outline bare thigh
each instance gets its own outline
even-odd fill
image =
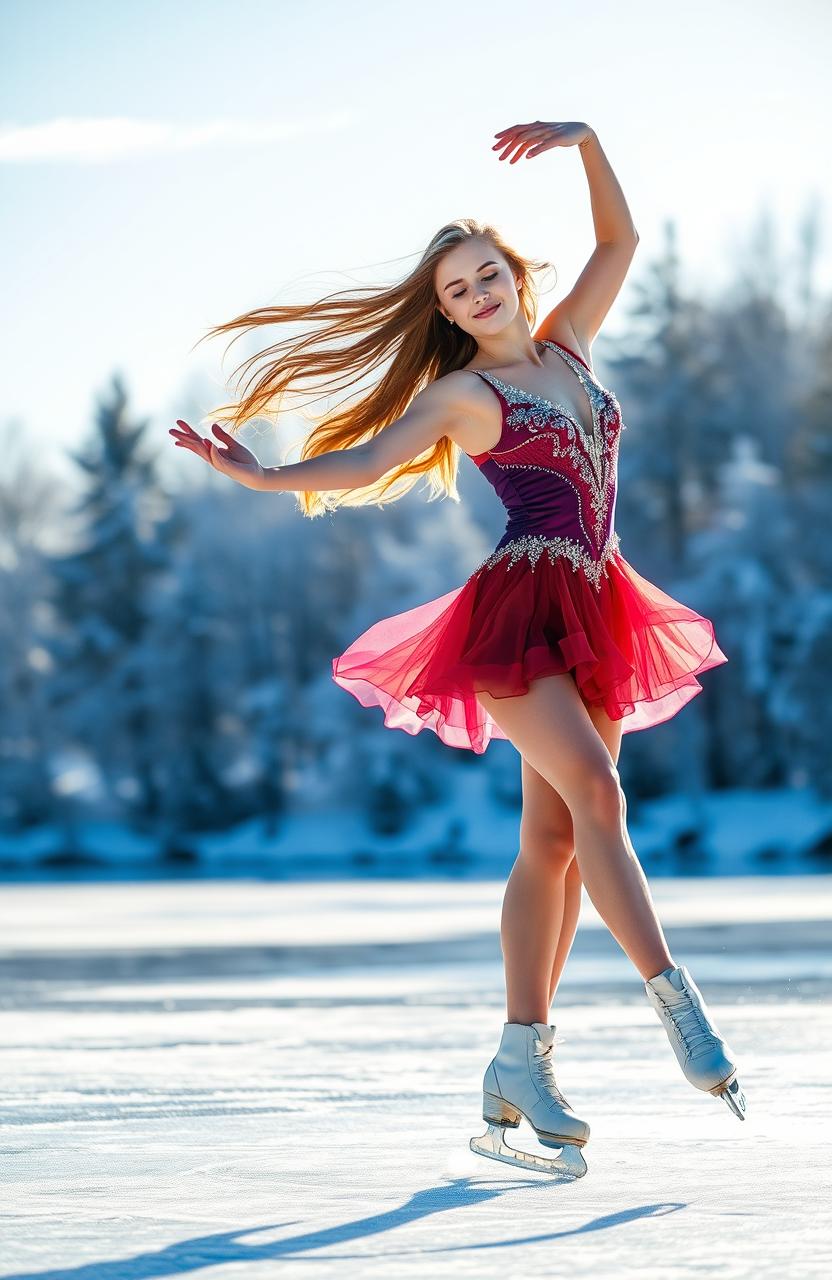
[[[556,862],[571,861],[574,856],[574,837],[571,813],[561,793],[521,754],[522,806],[520,837],[521,846],[547,850],[549,857]],[[610,718],[601,706],[588,706],[587,710],[596,730],[600,735],[616,765],[619,759],[622,733],[622,722]]]
[[[487,693],[478,694],[484,706],[516,748],[561,796],[571,815],[580,876],[591,901],[617,942],[645,980],[674,964],[651,898],[649,887],[627,831],[626,804],[615,759],[593,721],[571,675],[564,673],[534,680],[527,693],[497,700]]]
[[[529,836],[550,840],[554,846],[574,845],[570,802],[575,803],[588,777],[616,770],[621,744],[622,722],[610,718],[601,706],[586,706],[570,673],[535,679],[526,694],[497,699],[484,691],[476,695],[483,706],[500,726],[521,755],[523,795],[523,823]]]

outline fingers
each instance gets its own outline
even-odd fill
[[[201,457],[206,461],[210,461],[206,447],[201,441],[195,444],[190,441],[180,440],[175,440],[175,447],[180,447],[185,448]]]
[[[169,429],[169,433],[175,435],[186,434],[195,439],[202,439],[207,441],[207,437],[202,437],[184,420],[176,420],[178,426],[182,429],[181,432],[176,432],[173,428]],[[219,434],[224,435],[228,438],[226,433],[216,423],[212,426]]]
[[[192,429],[188,423],[183,420],[177,420],[177,424],[182,429],[178,431],[174,428],[169,429],[169,433],[178,439],[181,438],[193,440],[201,440],[201,437]]]
[[[231,448],[221,448],[219,444],[208,436],[201,436],[184,420],[178,419],[177,424],[180,429],[170,428],[168,433],[174,437],[174,442],[177,447],[184,447],[197,454],[217,470],[223,470],[222,461],[231,454]],[[223,441],[227,441],[229,446],[234,446],[237,442],[219,424],[215,423],[211,427]]]
[[[245,465],[256,465],[256,459],[250,450],[234,435],[215,422],[213,428],[220,440],[222,447],[215,443],[215,453],[232,462]]]
[[[502,150],[499,160],[504,160],[511,152],[516,151],[510,161],[511,165],[524,156],[535,143],[539,144],[545,140],[550,126],[545,122],[538,121],[522,125],[516,125],[495,135],[499,140],[491,150]]]
[[[221,459],[222,453],[209,438],[205,440],[205,451],[204,455],[209,464],[218,471],[222,471]]]
[[[169,434],[174,437],[175,446],[186,448],[202,457],[205,461],[212,462],[210,451],[211,441],[198,435],[185,420],[177,420],[178,425],[183,429],[179,430],[173,428],[169,429]]]
[[[177,423],[181,426],[182,430],[178,431],[174,428],[169,429],[169,434],[173,435],[177,440],[188,440],[197,443],[197,442],[207,446],[210,442],[209,437],[201,437],[185,420],[177,420]]]
[[[533,140],[528,137],[528,129],[511,131],[510,135],[504,139],[498,145],[502,153],[499,157],[500,161],[506,159],[512,152],[516,152],[509,162],[513,163],[531,145]]]
[[[518,124],[501,130],[492,135],[498,138],[504,135],[533,128],[541,124],[540,120],[523,124]]]
[[[501,130],[492,135],[498,138],[511,133],[520,132],[537,129],[545,128],[547,122],[537,121],[518,124]]]
[[[196,433],[189,429],[188,431],[178,431],[174,428],[170,428],[168,433],[175,438],[175,443],[201,443],[201,439]]]

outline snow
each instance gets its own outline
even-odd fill
[[[832,1268],[829,1210],[832,1038],[832,875],[659,879],[650,882],[675,958],[690,968],[739,1060],[750,1111],[744,1123],[686,1083],[636,974],[587,901],[556,1004],[558,1080],[574,1108],[592,1124],[586,1178],[564,1186],[470,1153],[468,1138],[482,1130],[479,1087],[505,1018],[499,934],[502,879],[263,882],[248,880],[6,886],[2,902],[2,1147],[4,1178],[2,1277],[130,1280],[148,1276],[414,1278],[535,1276],[624,1277],[826,1277]],[[524,1124],[509,1140],[534,1151],[536,1140]]]
[[[507,875],[517,852],[520,809],[505,800],[488,767],[453,769],[444,800],[408,813],[408,826],[397,836],[374,833],[358,809],[306,808],[291,814],[272,833],[262,821],[244,822],[229,830],[181,839],[195,857],[186,873],[198,876],[258,875],[291,879],[348,875],[484,877]],[[651,875],[785,875],[827,871],[828,862],[812,854],[813,845],[832,833],[832,801],[807,788],[679,793],[631,806],[627,825],[641,861]],[[0,876],[8,881],[66,875],[69,869],[78,878],[156,877],[161,869],[156,838],[127,830],[112,822],[80,823],[72,834],[90,862],[51,869],[45,859],[65,846],[62,831],[44,826],[19,835],[0,835]],[[512,770],[516,765],[514,749],[506,744],[494,744],[510,753]],[[183,871],[175,865],[164,870],[175,876]]]

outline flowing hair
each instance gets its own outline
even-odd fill
[[[288,388],[301,379],[323,389],[322,394],[346,389],[392,356],[389,367],[364,397],[324,415],[305,438],[300,460],[364,443],[401,417],[416,394],[431,382],[469,363],[479,346],[474,338],[440,314],[435,285],[435,269],[448,250],[475,238],[488,242],[504,256],[520,283],[519,298],[530,328],[534,326],[538,296],[531,274],[553,264],[527,259],[508,246],[493,226],[462,217],[445,225],[433,236],[416,267],[397,284],[364,286],[332,293],[313,303],[256,308],[210,329],[199,342],[216,334],[254,329],[262,325],[301,322],[319,323],[323,327],[286,338],[247,359],[233,373],[239,376],[236,402],[217,408],[210,418],[228,423],[230,434],[255,417],[276,417]],[[403,496],[423,473],[428,477],[430,502],[443,495],[459,501],[456,485],[460,447],[446,436],[424,453],[399,465],[370,485],[332,492],[296,491],[300,511],[311,518],[341,506],[384,505]],[[263,359],[260,370],[251,368]],[[243,387],[243,373],[250,375]]]

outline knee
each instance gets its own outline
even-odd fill
[[[584,778],[577,803],[583,817],[601,827],[615,829],[619,828],[624,820],[626,812],[626,800],[621,784],[620,775],[615,765],[610,762],[608,766],[603,766],[588,770]]]
[[[537,823],[521,822],[520,831],[520,850],[521,856],[539,866],[544,865],[547,869],[560,873],[565,872],[573,861],[575,856],[574,838],[571,829],[567,832],[560,826],[551,827]]]

